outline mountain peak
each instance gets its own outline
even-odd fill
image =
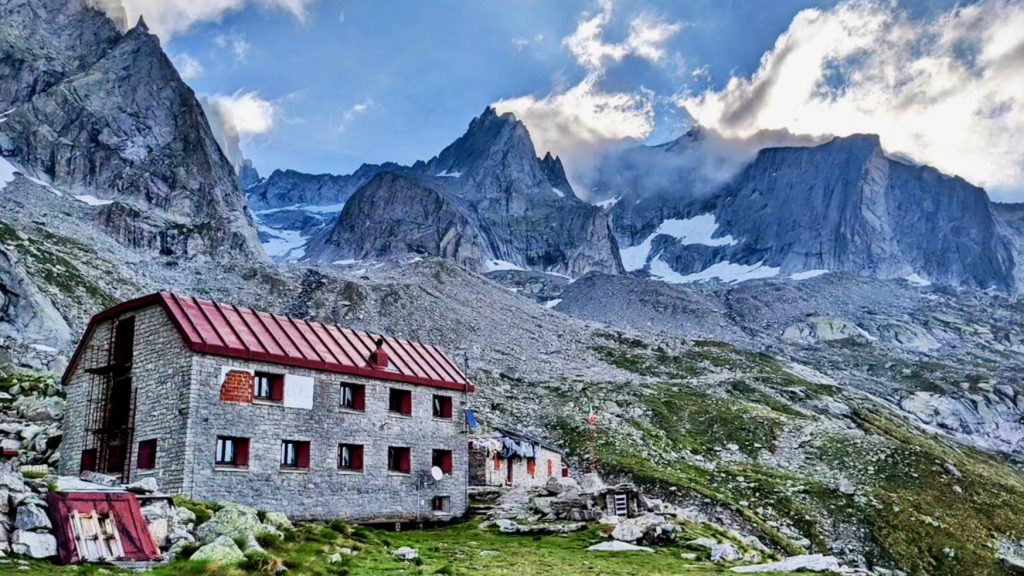
[[[515,158],[525,162],[536,163],[537,159],[533,144],[525,125],[511,113],[498,114],[493,107],[487,106],[481,115],[473,119],[469,124],[465,133],[442,151],[433,159],[427,163],[427,170],[436,174],[459,174],[471,172],[477,167],[492,162],[508,162]]]
[[[140,14],[139,18],[136,24],[135,29],[145,33],[149,33],[149,28],[145,21],[144,16]]]

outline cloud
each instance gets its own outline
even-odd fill
[[[286,10],[302,23],[308,19],[307,7],[317,0],[121,0],[129,23],[134,24],[140,15],[144,16],[151,30],[165,41],[174,35],[186,31],[195,23],[219,20],[225,12],[240,10],[249,5],[256,5],[268,8]],[[109,0],[102,0],[108,4],[115,4]],[[111,9],[107,13],[115,14],[115,10]]]
[[[214,38],[214,43],[218,48],[229,49],[233,55],[236,61],[243,61],[248,55],[251,49],[251,43],[248,42],[243,34],[233,32],[229,34],[220,34]]]
[[[185,52],[172,57],[172,61],[179,74],[183,80],[188,81],[201,77],[204,71],[202,64],[195,58]]]
[[[803,9],[761,60],[758,70],[748,77],[734,77],[721,89],[681,95],[677,102],[701,123],[730,137],[747,138],[763,130],[784,130],[813,135],[876,132],[889,152],[905,155],[990,189],[998,199],[1024,198],[1024,149],[1019,144],[1019,136],[1024,130],[1024,35],[1024,4],[1003,0],[983,0],[975,5],[959,6],[926,21],[912,20],[894,1],[851,0],[829,10]]]
[[[272,129],[279,114],[275,104],[262,98],[255,92],[238,91],[230,95],[217,95],[200,97],[200,102],[204,109],[215,137],[225,155],[238,170],[243,159],[240,143],[244,137],[268,133]]]
[[[563,157],[567,165],[578,171],[591,161],[594,151],[607,143],[624,139],[646,137],[654,128],[655,93],[641,87],[631,91],[608,92],[599,86],[609,66],[632,56],[655,64],[665,57],[664,44],[683,27],[677,23],[669,23],[645,12],[630,21],[628,36],[620,43],[605,41],[606,29],[612,20],[612,1],[600,0],[596,14],[583,14],[574,31],[562,41],[587,74],[577,85],[557,89],[542,97],[530,95],[500,100],[492,105],[501,113],[512,112],[527,125],[539,153],[550,151]]]
[[[375,107],[374,101],[369,97],[364,100],[353,105],[344,112],[342,116],[342,122],[338,127],[338,131],[344,131],[347,127],[349,123],[359,116],[364,114],[371,109]]]

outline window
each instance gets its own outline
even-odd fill
[[[493,469],[496,470],[500,470],[501,468],[501,457],[500,453],[495,453],[493,457]]]
[[[365,411],[365,386],[357,384],[342,383],[340,390],[340,406],[346,409],[358,411]]]
[[[131,364],[133,357],[133,353],[135,326],[135,316],[123,318],[117,322],[114,328],[113,359],[113,364],[123,365]]]
[[[275,402],[281,402],[283,399],[284,381],[284,376],[279,374],[273,374],[262,372],[256,372],[254,376],[253,385],[254,389],[253,394],[254,399]]]
[[[156,468],[157,439],[140,441],[138,445],[137,462],[137,468],[141,470],[150,470]]]
[[[450,496],[435,496],[432,500],[432,510],[436,512],[442,512],[446,513],[450,512]]]
[[[96,471],[97,455],[97,449],[86,449],[82,451],[80,461],[80,472],[92,471]]]
[[[527,472],[531,477],[535,477],[536,462],[536,458],[527,458]]]
[[[451,419],[453,412],[452,408],[453,404],[452,398],[450,396],[440,395],[433,395],[433,418]]]
[[[445,450],[435,449],[432,453],[432,465],[441,469],[444,474],[449,475],[452,473],[452,450]]]
[[[308,469],[310,460],[310,443],[307,441],[296,441],[286,440],[282,442],[281,451],[281,467],[288,469]]]
[[[363,445],[341,444],[338,451],[338,469],[348,471],[363,471]]]
[[[553,463],[552,459],[548,458],[546,462],[547,470],[547,476],[552,478],[553,474]]]
[[[406,474],[411,472],[411,459],[410,448],[406,447],[388,447],[388,471]]]
[[[215,466],[226,467],[234,467],[243,468],[248,466],[249,454],[249,439],[230,437],[218,437],[216,441],[215,460]]]
[[[412,411],[412,391],[392,388],[389,393],[389,409],[392,413],[404,415],[411,415]]]

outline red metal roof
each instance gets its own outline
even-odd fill
[[[437,347],[391,337],[377,335],[332,325],[297,319],[170,293],[157,293],[119,304],[94,316],[64,375],[65,382],[70,376],[85,345],[98,323],[144,307],[159,305],[166,311],[188,348],[194,352],[367,377],[472,392],[475,388],[458,367]],[[378,338],[384,341],[383,347],[391,361],[388,369],[374,368],[368,360]]]

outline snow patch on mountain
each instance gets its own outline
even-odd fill
[[[903,278],[912,284],[923,287],[930,286],[932,283],[915,272],[905,276]]]
[[[685,219],[669,219],[662,222],[657,229],[639,244],[634,246],[621,249],[620,255],[624,268],[628,271],[642,269],[647,262],[654,239],[660,235],[667,235],[676,238],[682,245],[728,246],[737,244],[736,240],[731,236],[713,237],[718,229],[718,224],[713,214],[708,213]]]
[[[98,198],[96,196],[88,194],[84,194],[75,196],[76,199],[90,206],[102,206],[111,204],[114,202],[111,200],[106,200]]]
[[[765,266],[762,261],[751,265],[738,264],[730,262],[718,262],[698,272],[684,275],[675,271],[665,262],[657,256],[650,264],[650,272],[653,277],[668,283],[683,284],[715,280],[725,283],[733,284],[749,280],[775,277],[779,275],[780,268]]]
[[[436,176],[439,177],[460,178],[463,172],[459,171],[454,171],[444,170],[444,171],[437,173]]]
[[[305,247],[310,237],[294,230],[272,230],[264,228],[260,231],[261,241],[267,255],[276,261],[282,261],[289,262],[301,259],[305,254]]]
[[[17,170],[13,165],[2,157],[0,157],[0,190],[4,189],[8,183],[14,180],[14,175]]]
[[[793,280],[804,280],[814,278],[828,273],[831,271],[824,269],[816,269],[814,270],[809,270],[795,273],[790,275],[789,278]]]

